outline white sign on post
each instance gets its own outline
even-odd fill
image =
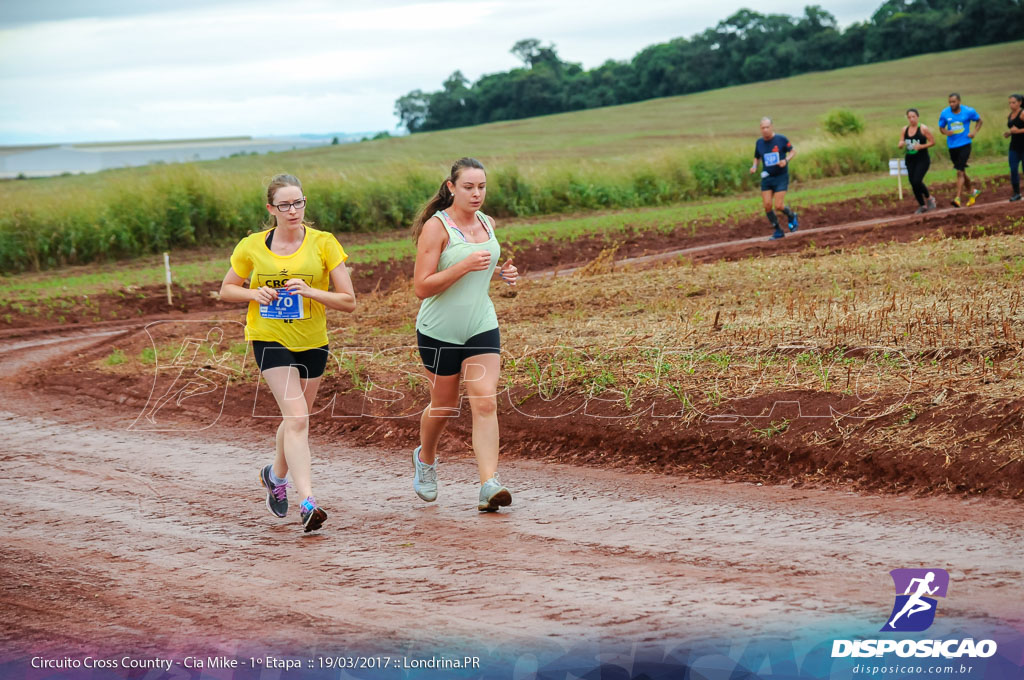
[[[896,159],[890,159],[889,164],[890,176],[897,176],[898,182],[898,189],[899,199],[903,200],[902,181],[902,176],[909,175],[905,163],[905,159],[898,158]]]

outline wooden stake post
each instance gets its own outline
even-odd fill
[[[890,176],[894,175],[897,176],[898,184],[898,191],[899,199],[903,200],[902,180],[902,176],[909,175],[905,163],[905,159],[901,158],[896,159],[890,159],[889,164]]]
[[[169,255],[166,251],[164,254],[164,260],[166,276],[166,289],[168,305],[172,307],[171,276],[171,272],[169,264]]]

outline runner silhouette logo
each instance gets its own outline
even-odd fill
[[[949,573],[942,569],[894,569],[890,573],[894,583],[896,595],[892,612],[882,631],[919,632],[928,629],[934,621],[937,604],[935,597],[946,597],[949,584]]]

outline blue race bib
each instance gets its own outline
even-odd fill
[[[273,319],[285,319],[292,320],[304,318],[303,313],[303,299],[301,295],[297,293],[293,293],[284,288],[278,288],[278,298],[267,305],[260,305],[260,316],[264,318]]]
[[[764,164],[767,167],[778,165],[780,161],[780,154],[777,152],[771,152],[764,154],[763,158]]]

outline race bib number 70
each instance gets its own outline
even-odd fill
[[[260,305],[260,316],[264,318],[273,319],[286,319],[291,320],[303,318],[303,299],[301,295],[297,293],[293,293],[284,288],[277,288],[278,298],[267,305]]]

